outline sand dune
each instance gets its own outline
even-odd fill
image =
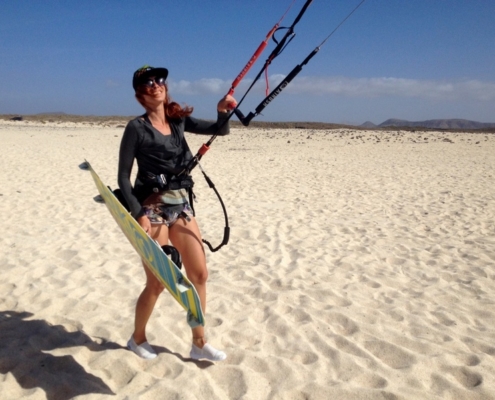
[[[0,398],[5,399],[126,399],[495,399],[495,135],[473,133],[233,129],[230,136],[218,138],[201,163],[219,189],[230,215],[231,242],[218,253],[208,253],[209,272],[207,330],[210,341],[227,352],[228,360],[218,364],[189,360],[190,336],[183,311],[168,293],[163,294],[152,317],[148,337],[160,356],[151,361],[143,361],[124,348],[132,329],[135,300],[145,282],[139,259],[103,205],[92,201],[97,192],[89,173],[77,167],[86,158],[109,186],[116,187],[117,158],[122,128],[9,121],[0,123],[0,207],[3,217],[0,294]],[[195,169],[198,200],[196,207],[204,237],[217,245],[223,234],[223,215],[214,194]],[[188,135],[190,146],[195,151],[206,138]]]

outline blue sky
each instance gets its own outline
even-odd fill
[[[214,118],[216,103],[228,90],[232,81],[242,69],[269,30],[283,14],[293,0],[197,0],[169,1],[0,0],[0,114],[26,114],[53,112],[87,115],[136,115],[142,112],[134,98],[131,83],[133,71],[144,64],[167,67],[169,71],[169,89],[174,100],[194,106],[196,117]],[[256,119],[262,121],[311,121],[360,124],[368,120],[378,124],[391,117],[416,121],[439,118],[461,118],[495,123],[495,0],[366,0],[356,13],[334,34],[292,83]],[[296,37],[268,69],[271,89],[313,50],[346,16],[361,0],[314,0],[296,28]],[[248,94],[240,109],[245,113],[253,110],[264,97],[264,80]],[[271,43],[237,90],[235,96],[240,99],[275,44]],[[290,25],[306,0],[297,0],[281,25]]]

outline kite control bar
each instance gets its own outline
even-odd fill
[[[314,55],[319,51],[320,47],[319,46],[311,52],[301,64],[297,65],[261,103],[256,107],[255,112],[251,112],[246,116],[242,115],[244,114],[237,108],[233,111],[244,126],[248,126],[250,122],[253,118],[261,113],[263,109],[267,106],[280,94],[297,75],[302,70],[303,66],[307,64]]]

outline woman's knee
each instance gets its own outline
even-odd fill
[[[155,280],[152,281],[148,280],[146,284],[146,288],[149,293],[155,296],[159,296],[163,291],[165,287],[162,284]]]
[[[147,265],[143,262],[144,270],[145,268],[146,278],[146,289],[149,294],[157,296],[161,294],[165,288],[163,284],[156,278]]]
[[[196,268],[191,271],[187,271],[187,275],[190,281],[195,284],[199,284],[202,285],[206,283],[208,278],[208,271],[205,265],[203,268]]]

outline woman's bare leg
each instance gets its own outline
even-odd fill
[[[171,242],[177,249],[181,255],[183,264],[188,278],[194,286],[199,296],[203,313],[206,311],[206,282],[208,277],[208,273],[206,263],[206,258],[198,225],[194,217],[189,221],[179,218],[175,224],[170,227],[169,233]],[[193,342],[197,347],[202,348],[206,342],[204,335],[204,326],[199,326],[192,329]]]
[[[139,297],[136,305],[135,314],[135,327],[133,337],[136,344],[140,344],[147,341],[146,336],[146,326],[159,296],[164,289],[164,287],[157,279],[143,261],[143,265],[146,275],[146,285]],[[154,239],[157,240],[160,245],[168,244],[168,228],[162,224],[157,226],[152,226],[152,231],[150,236]]]
[[[136,306],[135,313],[135,329],[133,335],[134,340],[137,345],[147,341],[145,330],[146,330],[146,326],[151,315],[157,300],[164,287],[154,276],[143,261],[143,265],[147,278],[146,286],[139,296]]]

